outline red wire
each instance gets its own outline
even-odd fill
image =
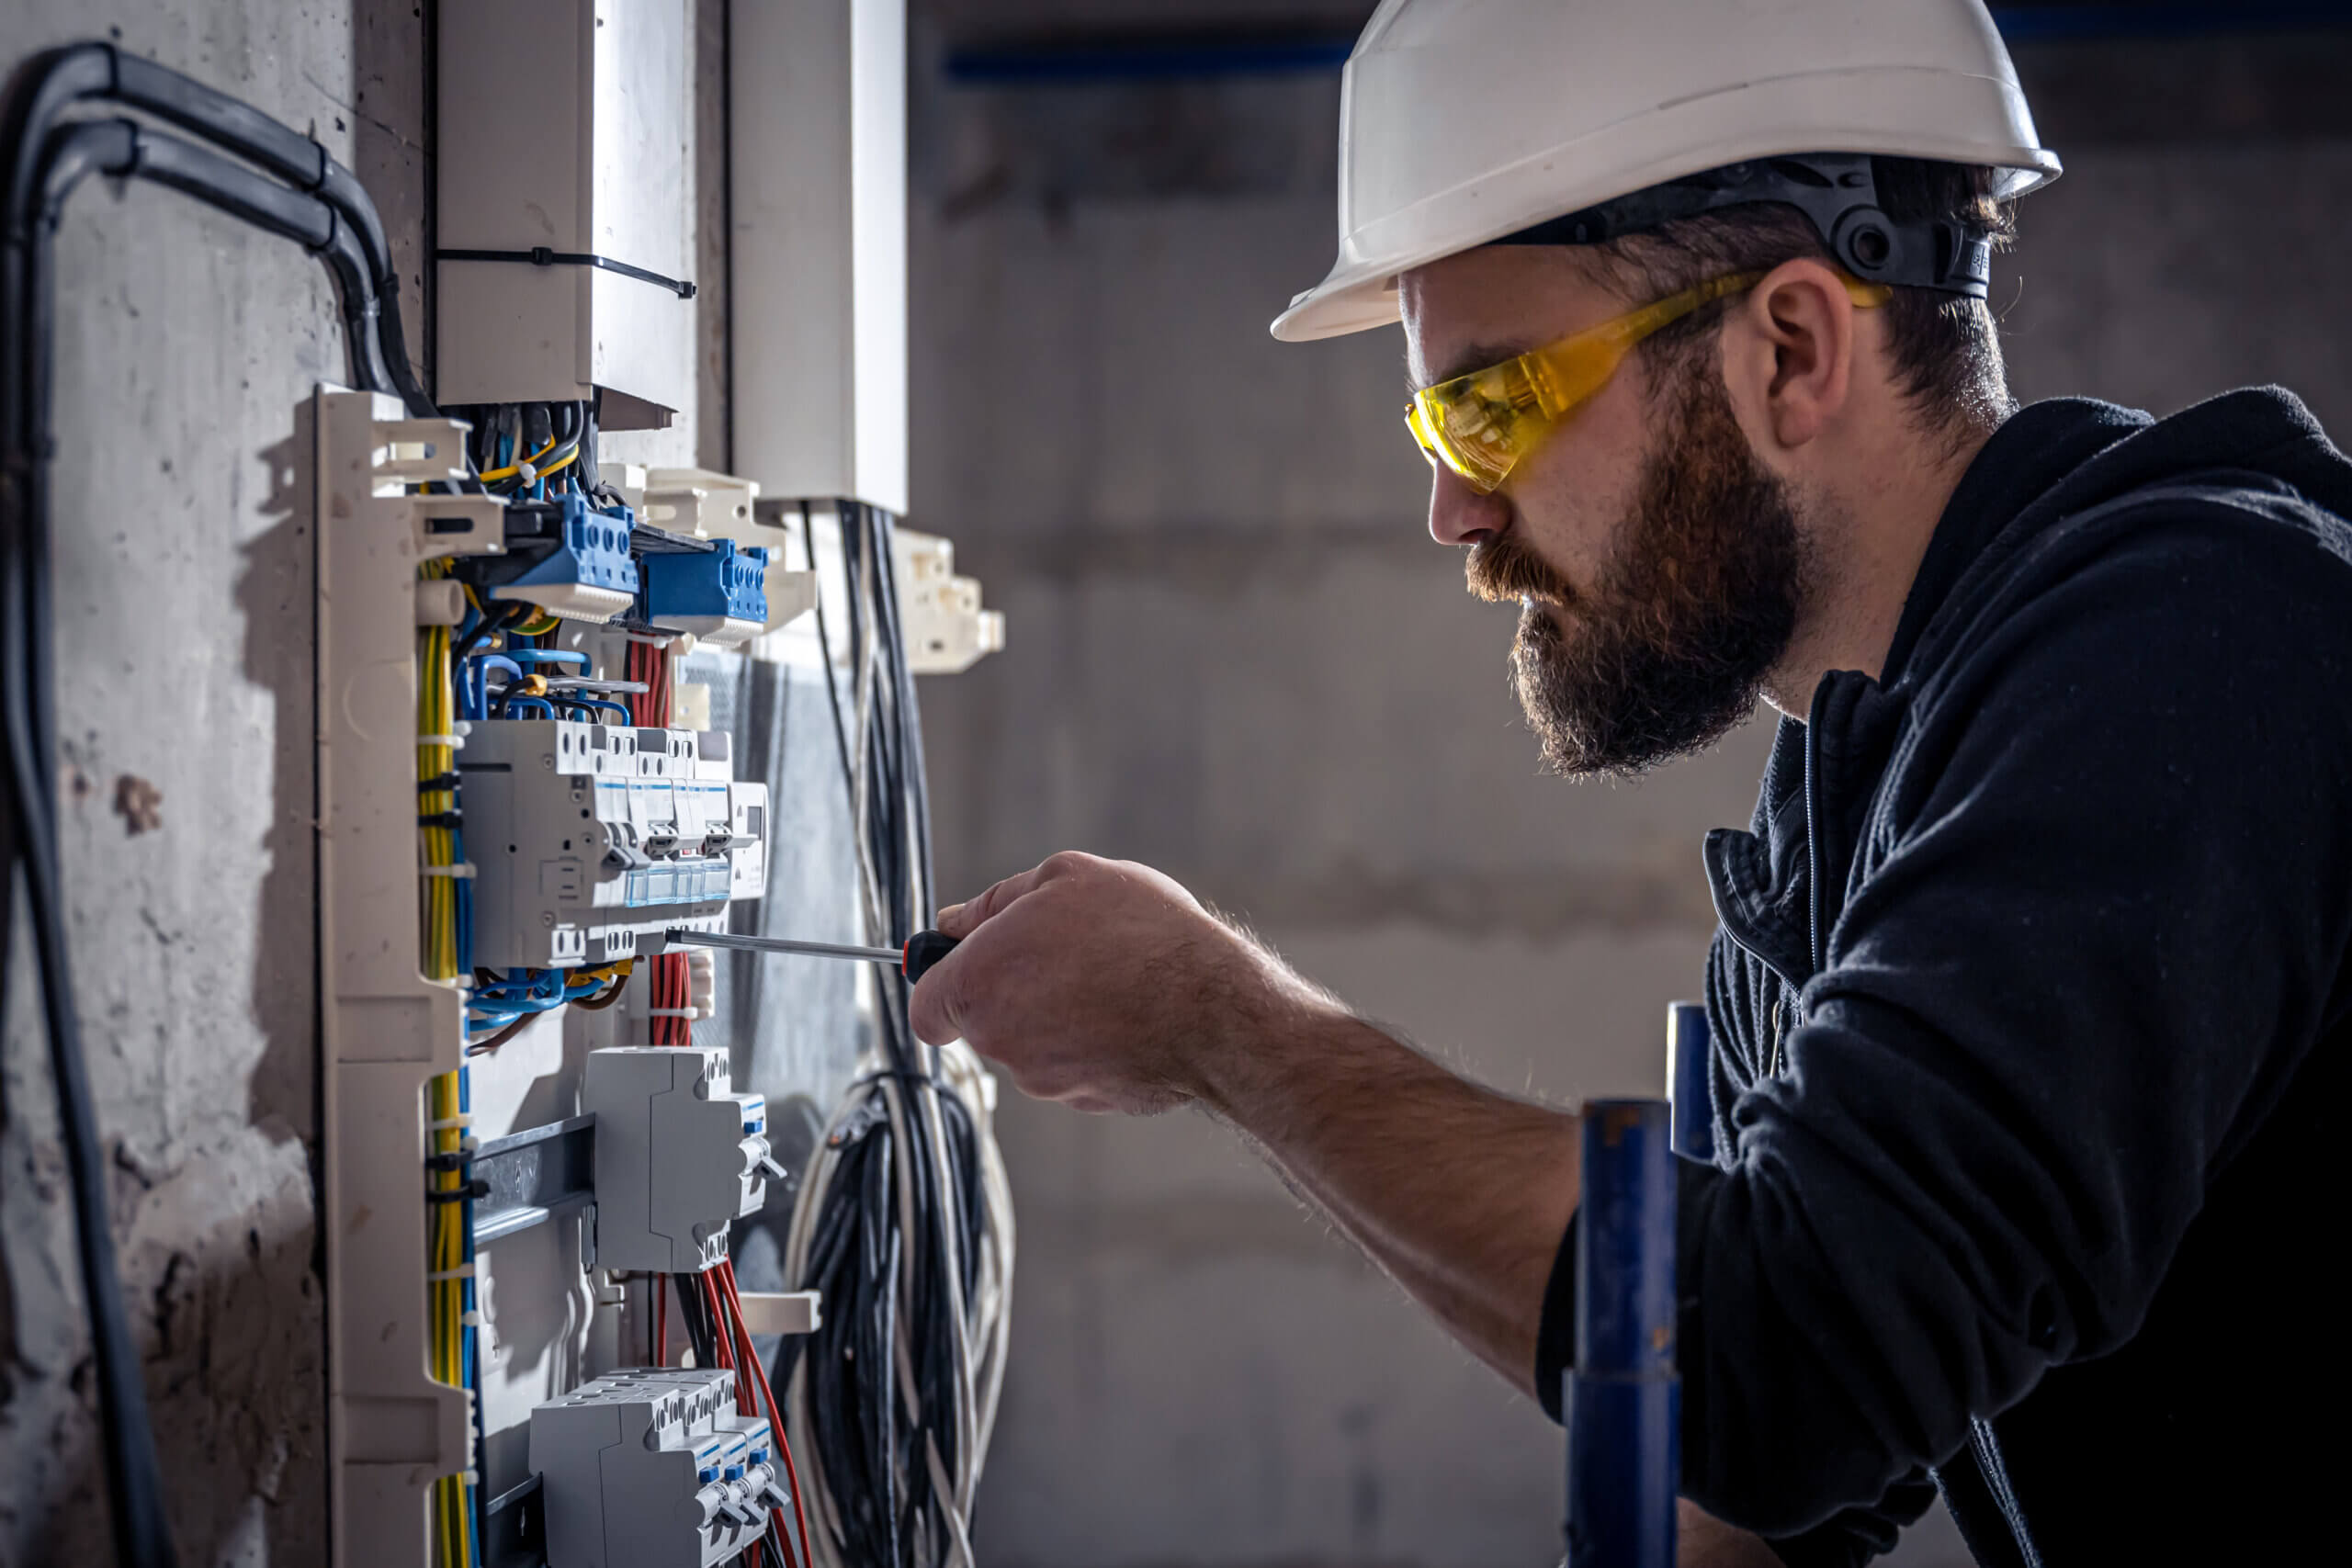
[[[753,1354],[751,1359],[767,1406],[772,1430],[786,1465],[788,1485],[800,1538],[799,1561],[813,1564],[813,1557],[809,1556],[808,1531],[796,1463],[780,1406],[776,1402],[763,1366]],[[739,1290],[730,1258],[722,1263],[719,1271],[732,1308],[733,1321],[739,1330],[744,1329]],[[751,1352],[750,1338],[747,1329],[743,1334],[746,1353]]]

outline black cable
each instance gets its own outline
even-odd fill
[[[252,107],[180,73],[95,39],[51,51],[25,66],[21,125],[41,132],[75,101],[105,98],[153,115],[221,147],[325,205],[354,243],[367,289],[379,303],[371,344],[390,383],[413,416],[430,417],[437,412],[415,378],[407,356],[399,303],[399,278],[379,215],[356,176],[317,142]],[[28,163],[40,152],[37,139],[12,141],[12,184],[25,189]]]
[[[899,1568],[931,1568],[945,1552],[953,1498],[938,1493],[929,1461],[934,1450],[948,1475],[958,1469],[965,1349],[985,1229],[977,1129],[968,1108],[938,1086],[935,1055],[911,1034],[904,984],[886,987],[876,1019],[883,1067],[865,1080],[865,1098],[835,1125],[832,1176],[815,1216],[798,1284],[822,1291],[831,1307],[817,1335],[779,1345],[773,1382],[784,1387],[801,1372],[817,1465],[836,1506],[845,1560]],[[862,731],[852,739],[832,664],[834,643],[820,599],[817,625],[842,782],[889,937],[901,937],[932,905],[930,832],[919,715],[897,599],[892,518],[878,508],[839,502],[842,582],[852,612],[848,664],[865,701]],[[907,1419],[899,1382],[899,1313],[910,1312],[905,1329],[917,1418]],[[812,514],[804,504],[801,533],[812,569],[817,561]],[[863,812],[858,809],[856,782],[861,768],[867,786]],[[890,1121],[893,1095],[904,1116]]]
[[[74,1214],[78,1258],[97,1373],[113,1534],[119,1557],[141,1568],[175,1562],[140,1361],[128,1326],[107,1208],[107,1181],[71,986],[54,810],[48,472],[53,448],[48,423],[53,304],[50,243],[58,208],[81,180],[119,156],[127,137],[108,127],[68,129],[52,135],[23,118],[40,103],[28,94],[10,117],[9,173],[0,263],[0,317],[12,341],[2,380],[8,387],[0,434],[0,482],[5,485],[5,548],[0,548],[0,600],[10,629],[0,682],[0,722],[8,741],[7,785],[14,820],[12,883],[21,879],[26,894]],[[39,132],[42,154],[28,165],[21,139]]]

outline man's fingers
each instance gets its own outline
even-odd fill
[[[934,917],[935,928],[949,936],[960,940],[969,935],[975,929],[1039,886],[1068,874],[1093,858],[1066,851],[1049,858],[1037,866],[995,884],[972,900],[938,909]]]
[[[936,963],[913,987],[909,998],[909,1022],[919,1039],[931,1045],[944,1045],[962,1037],[961,949]]]

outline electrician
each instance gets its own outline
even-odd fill
[[[1347,66],[1337,265],[1273,323],[1286,341],[1403,322],[1435,539],[1464,549],[1471,592],[1522,604],[1510,670],[1548,765],[1565,775],[1627,775],[1711,744],[1765,698],[1782,716],[1750,829],[1710,834],[1702,859],[1720,919],[1706,970],[1716,1162],[1679,1170],[1685,1562],[1863,1562],[1941,1493],[1984,1564],[2332,1561],[2344,1373],[2312,1260],[2335,1234],[2333,1124],[2352,1056],[2352,470],[2297,400],[2276,388],[2231,392],[2165,419],[2084,399],[2012,403],[1984,293],[2011,198],[2057,174],[1979,0],[1396,0],[1374,14]],[[1572,1292],[1577,1118],[1469,1084],[1364,1020],[1145,866],[1060,854],[939,918],[963,942],[915,991],[914,1027],[930,1041],[963,1036],[1029,1093],[1091,1111],[1147,1114],[1190,1102],[1230,1122],[1459,1339],[1556,1414]]]

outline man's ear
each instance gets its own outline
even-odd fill
[[[1761,451],[1792,451],[1817,438],[1844,410],[1851,389],[1858,332],[1857,310],[1838,272],[1826,262],[1802,257],[1776,267],[1742,300],[1728,326],[1725,349],[1726,387],[1741,423]]]

